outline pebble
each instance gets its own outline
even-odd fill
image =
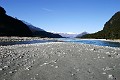
[[[73,76],[76,74],[71,74]]]
[[[106,72],[101,73],[104,74],[106,74]]]
[[[9,73],[13,73],[11,70]]]
[[[113,79],[114,77],[114,75],[110,74],[108,76],[109,79]]]
[[[50,65],[53,66],[55,65]]]
[[[103,68],[104,71],[113,69],[107,66],[105,69]]]
[[[111,57],[111,55],[108,55],[108,57]]]
[[[29,67],[26,67],[26,70],[30,70]]]
[[[92,51],[96,50],[93,48],[94,49],[89,49]]]
[[[4,69],[0,68],[0,72],[1,71]]]
[[[104,59],[106,57],[101,57]]]
[[[58,68],[58,66],[55,66],[55,68]]]
[[[76,69],[76,71],[80,71],[80,69]]]
[[[10,66],[4,66],[4,68],[8,68]]]

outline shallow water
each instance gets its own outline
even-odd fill
[[[81,39],[69,38],[60,38],[58,39],[66,42],[82,43],[86,44],[90,44],[102,46],[116,47],[120,47],[120,43],[118,42],[112,42],[108,41],[96,40],[91,40],[85,39],[87,40],[83,39],[85,40]]]
[[[39,43],[52,42],[56,42],[60,41],[67,42],[80,43],[89,44],[103,46],[116,47],[120,47],[120,43],[118,42],[102,41],[103,40],[90,40],[86,39],[85,41],[85,39],[81,39],[69,38],[56,38],[56,40],[36,40],[26,41],[22,41],[8,42],[0,42],[0,45],[3,46],[11,45],[20,44],[30,44]]]

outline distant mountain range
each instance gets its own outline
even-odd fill
[[[81,37],[82,38],[89,38],[102,39],[120,39],[120,11],[116,13],[115,13],[110,20],[105,23],[103,30],[97,32],[92,34],[88,34]]]
[[[45,38],[43,37],[54,38],[62,38],[62,36],[58,34],[54,34],[46,31],[37,27],[36,27],[29,23],[25,21],[21,20],[19,20],[10,16],[7,15],[5,10],[3,9],[5,8],[0,7],[0,36],[12,36],[27,37],[40,37]]]
[[[82,32],[82,33],[77,35],[76,38],[82,37],[83,36],[89,34],[88,32]]]
[[[75,33],[68,33],[56,32],[56,34],[58,34],[65,38],[74,38],[79,34]]]
[[[89,33],[86,32],[83,32],[79,34],[77,33],[63,33],[57,32],[59,33],[55,32],[58,34],[62,36],[62,37],[69,38],[75,38],[80,37]]]

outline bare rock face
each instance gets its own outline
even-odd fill
[[[3,9],[5,8],[0,7],[0,15],[5,15],[6,13],[7,12]]]

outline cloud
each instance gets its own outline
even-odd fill
[[[47,31],[49,32],[56,33],[60,34],[59,33],[71,34],[78,34],[80,33],[70,32],[59,32],[51,31]]]
[[[49,12],[53,11],[53,10],[46,8],[42,8],[42,10]]]

